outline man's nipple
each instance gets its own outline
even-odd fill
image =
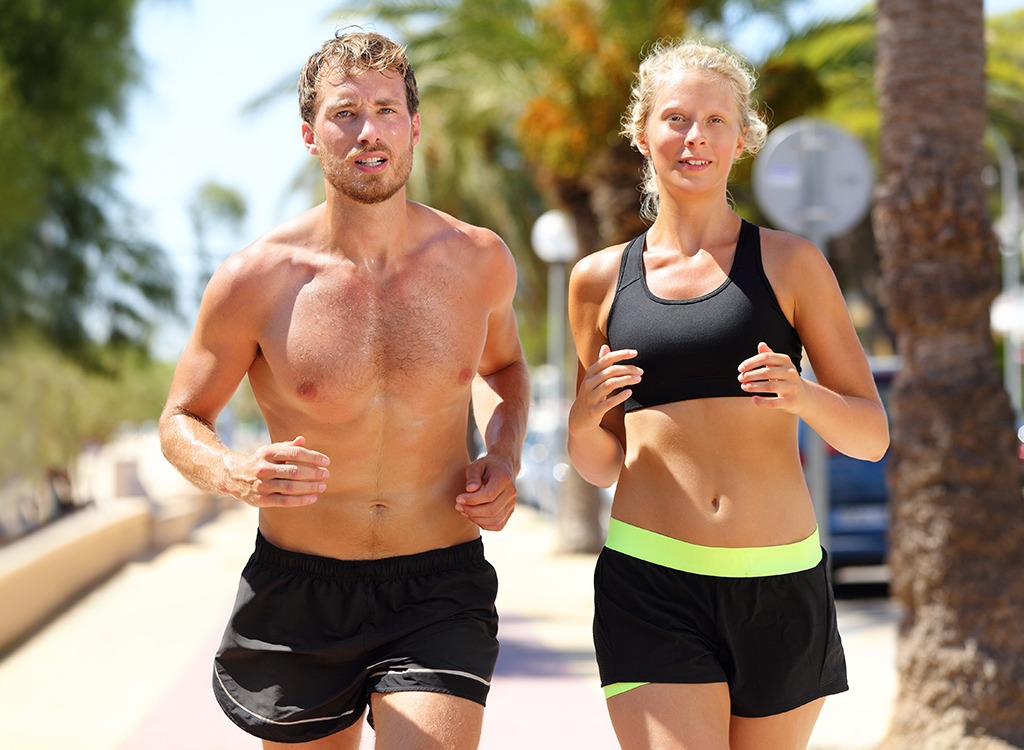
[[[317,395],[317,389],[315,384],[310,381],[304,381],[297,387],[297,392],[300,397],[307,400],[313,400]]]

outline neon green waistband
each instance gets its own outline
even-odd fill
[[[651,563],[678,570],[708,576],[735,578],[757,577],[793,573],[813,568],[821,561],[822,553],[817,528],[808,538],[794,543],[776,546],[731,548],[702,546],[679,540],[611,518],[605,547]]]

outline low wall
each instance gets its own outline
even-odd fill
[[[155,432],[130,434],[84,457],[79,468],[79,483],[92,503],[0,549],[0,656],[9,651],[69,604],[134,559],[188,539],[197,526],[215,516],[228,500],[201,493],[180,477],[162,457]]]
[[[5,602],[0,620],[0,653],[6,651],[76,598],[149,548],[152,539],[153,523],[150,504],[145,499],[135,498],[83,509],[0,549],[0,602]]]

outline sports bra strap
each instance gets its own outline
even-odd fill
[[[624,249],[620,265],[616,293],[638,281],[643,276],[643,268],[642,255],[646,237],[646,231],[629,242]]]

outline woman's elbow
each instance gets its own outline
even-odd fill
[[[890,443],[890,435],[887,421],[883,418],[882,423],[875,437],[867,448],[864,460],[875,462],[880,461],[887,453]]]

